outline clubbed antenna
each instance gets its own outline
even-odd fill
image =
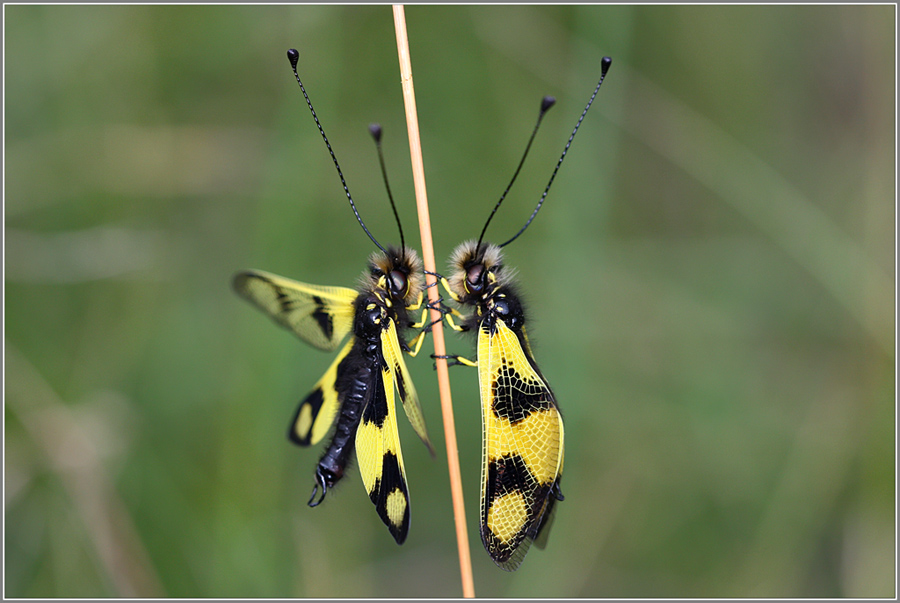
[[[299,52],[295,49],[289,49],[287,53],[293,72],[302,92],[317,126],[330,154],[339,176],[352,210],[360,224],[365,232],[377,247],[386,254],[388,253],[369,231],[361,218],[353,200],[335,155],[315,111],[308,95],[298,73],[297,66],[299,59]]]
[[[525,224],[511,239],[500,245],[500,247],[504,247],[513,241],[524,232],[533,220],[540,209],[547,195],[559,169],[578,130],[601,86],[607,73],[612,61],[611,57],[604,57],[601,61],[601,77],[583,112],[577,122],[570,137],[567,142],[559,160],[541,197],[535,209]]]
[[[543,118],[546,113],[555,103],[555,97],[547,96],[542,99],[539,115],[536,123],[517,168],[510,181],[488,218],[480,235],[476,249],[480,248],[481,243],[488,226],[494,215],[499,208],[515,181],[523,165]]]

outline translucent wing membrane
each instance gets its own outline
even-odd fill
[[[338,367],[353,347],[355,340],[352,336],[314,388],[301,402],[294,416],[289,433],[289,438],[295,443],[302,446],[315,445],[327,434],[341,407],[342,402],[339,398],[336,386]]]
[[[486,326],[478,332],[478,360],[483,422],[483,464],[481,510],[481,532],[484,545],[497,565],[507,570],[516,570],[526,554],[533,539],[538,535],[551,509],[556,486],[561,473],[563,452],[563,429],[561,417],[551,390],[532,366],[516,334],[499,319],[494,322],[493,332]]]
[[[387,328],[382,331],[381,339],[383,356],[386,366],[390,371],[398,392],[406,414],[415,431],[426,445],[434,457],[435,453],[428,436],[424,418],[415,387],[408,371],[399,342],[396,328],[393,321],[389,321]]]
[[[320,286],[303,283],[261,271],[250,271],[237,274],[232,282],[235,291],[271,317],[279,324],[293,332],[306,342],[324,351],[333,351],[351,330],[353,325],[354,309],[353,304],[359,293],[350,288]]]
[[[398,434],[394,398],[393,372],[386,366],[375,372],[374,383],[356,434],[356,446],[357,458],[364,485],[381,518],[399,545],[405,541],[410,524],[409,496]]]

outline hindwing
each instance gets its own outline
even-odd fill
[[[483,443],[481,507],[481,533],[484,546],[498,566],[511,571],[517,568],[548,518],[558,491],[558,481],[561,475],[564,443],[563,423],[553,393],[535,368],[518,336],[498,317],[491,327],[483,323],[479,331],[477,348],[479,377],[482,407]]]
[[[292,420],[288,435],[293,442],[301,446],[315,445],[326,435],[342,405],[342,401],[339,397],[336,384],[339,366],[353,347],[356,338],[351,337],[325,373],[316,384],[314,388],[301,402]]]
[[[393,320],[389,320],[387,326],[382,332],[381,336],[382,352],[385,364],[395,384],[406,414],[415,431],[428,448],[433,457],[435,453],[428,436],[424,418],[417,393],[405,362],[399,341],[395,324]]]
[[[406,540],[410,522],[409,497],[398,433],[394,399],[394,374],[390,366],[384,365],[374,372],[373,387],[369,388],[370,394],[357,430],[355,443],[358,463],[365,488],[377,511],[399,545]]]
[[[237,293],[255,305],[281,325],[290,330],[306,342],[324,351],[331,351],[336,349],[345,336],[353,329],[354,302],[359,293],[350,288],[310,285],[262,271],[239,272],[233,279],[233,287]]]

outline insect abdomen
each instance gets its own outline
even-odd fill
[[[325,478],[328,487],[332,487],[342,476],[354,446],[355,436],[360,420],[373,374],[373,369],[370,363],[365,362],[364,351],[358,348],[368,346],[366,342],[358,340],[355,346],[338,368],[336,386],[342,405],[331,441],[317,465],[317,475]]]

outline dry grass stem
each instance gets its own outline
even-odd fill
[[[435,273],[435,262],[421,148],[404,9],[403,5],[393,5],[393,11],[409,140],[423,258],[426,271]],[[474,587],[464,508],[464,504],[447,363],[445,359],[437,359],[436,366],[445,435],[449,474],[458,545],[463,596],[467,598],[474,598]],[[435,354],[439,356],[446,354],[443,332],[441,322],[436,322],[432,330]],[[439,296],[434,275],[426,274],[429,302],[437,303]],[[441,313],[433,308],[430,313],[431,320],[438,321],[441,317]]]

